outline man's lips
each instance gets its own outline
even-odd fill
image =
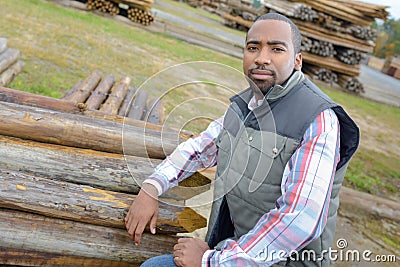
[[[274,74],[273,72],[269,70],[264,70],[254,69],[250,71],[250,73],[252,78],[258,80],[265,80],[269,79],[274,76]]]

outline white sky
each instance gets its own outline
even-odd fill
[[[397,20],[400,19],[400,0],[360,0],[360,1],[368,3],[371,3],[379,5],[389,6],[391,6],[385,9],[390,13],[388,18],[393,18]]]

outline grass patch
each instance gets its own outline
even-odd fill
[[[396,231],[398,227],[397,223],[395,222],[387,222],[383,219],[368,218],[370,219],[366,221],[366,229],[368,229],[371,235],[372,234],[375,238],[375,240],[382,240],[387,246],[391,248],[391,251],[396,251],[400,250],[400,237]]]
[[[400,109],[398,108],[376,102],[366,99],[328,87],[324,87],[321,89],[335,101],[340,104],[350,112],[356,111],[361,114],[371,117],[373,121],[385,123],[390,127],[395,129],[400,130],[400,124],[398,123],[400,120]]]
[[[126,76],[130,76],[134,84],[139,84],[152,75],[165,68],[179,63],[198,60],[219,62],[240,69],[241,65],[240,60],[203,48],[191,45],[163,34],[151,33],[145,30],[127,25],[117,21],[88,12],[83,12],[62,7],[50,2],[39,0],[16,1],[12,0],[3,0],[0,12],[0,31],[8,40],[8,46],[22,50],[22,60],[26,62],[24,70],[9,87],[26,91],[58,97],[62,95],[78,81],[84,78],[94,69],[99,69],[105,74],[111,73],[118,79]]]
[[[398,194],[398,186],[400,182],[400,168],[397,159],[392,158],[375,151],[361,147],[355,155],[349,166],[344,184],[355,189],[369,193],[387,196],[393,194]]]

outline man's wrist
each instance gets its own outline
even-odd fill
[[[141,190],[142,191],[151,197],[155,199],[159,199],[158,198],[159,193],[157,187],[155,186],[151,183],[143,183]]]
[[[156,190],[156,196],[160,196],[163,192],[162,193],[162,188],[160,184],[156,181],[152,179],[147,179],[143,182],[142,186],[142,190],[144,188],[146,189],[147,187],[151,188],[153,187]],[[153,186],[151,187],[148,186]]]

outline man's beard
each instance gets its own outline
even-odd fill
[[[271,72],[273,79],[268,81],[262,80],[257,80],[252,78],[252,76],[251,71],[255,69],[266,70],[267,70],[266,68],[262,66],[255,68],[249,70],[249,81],[250,85],[253,89],[255,93],[261,93],[265,96],[270,90],[272,88],[276,85],[276,72],[272,70],[268,70],[269,71]]]
[[[264,96],[270,91],[270,89],[274,87],[276,83],[276,79],[275,78],[271,81],[268,81],[252,80],[252,82]]]

